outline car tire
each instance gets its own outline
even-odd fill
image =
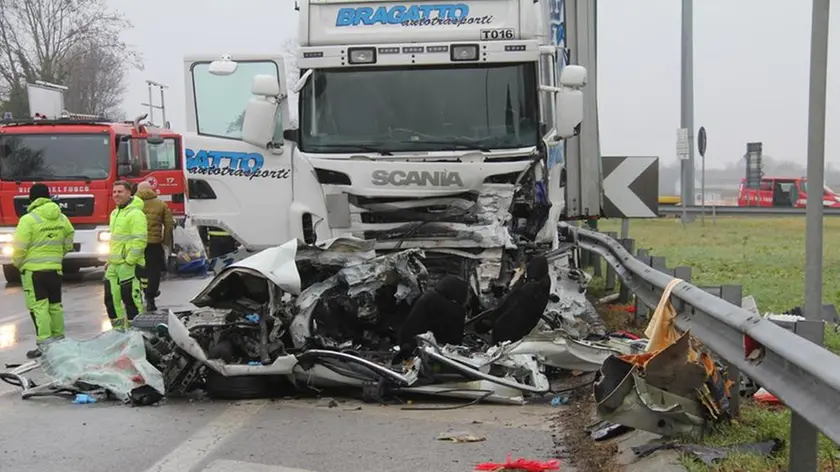
[[[230,400],[237,400],[266,398],[275,396],[274,384],[270,376],[258,375],[234,376],[226,377],[209,368],[208,367],[205,379],[205,390],[208,396],[212,398]]]
[[[17,285],[21,283],[21,275],[17,268],[10,264],[6,264],[2,266],[3,272],[4,277],[7,285]]]

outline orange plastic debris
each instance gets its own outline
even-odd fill
[[[499,472],[508,471],[517,471],[536,472],[553,471],[560,470],[560,461],[555,459],[543,462],[534,460],[529,460],[522,458],[512,461],[509,454],[505,463],[499,463],[487,462],[476,465],[474,470],[479,471]]]

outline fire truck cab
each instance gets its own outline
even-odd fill
[[[805,178],[795,178],[763,177],[759,183],[759,188],[751,188],[747,186],[746,179],[741,179],[739,191],[738,206],[783,207],[806,208],[808,184]],[[827,186],[823,186],[823,206],[829,208],[840,208],[840,196]]]
[[[32,185],[39,182],[47,185],[53,198],[75,227],[74,250],[65,258],[65,273],[78,272],[81,268],[104,265],[109,248],[109,216],[115,205],[111,197],[112,185],[119,179],[133,182],[148,181],[163,200],[167,202],[176,218],[183,219],[185,185],[182,167],[182,140],[180,135],[169,130],[140,124],[141,117],[134,121],[117,123],[90,118],[78,119],[71,118],[10,121],[0,124],[0,262],[7,283],[19,283],[20,276],[12,261],[14,231],[20,217],[26,213],[29,202],[28,194]]]

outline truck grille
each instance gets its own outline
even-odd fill
[[[93,215],[94,211],[94,196],[61,196],[54,199],[61,209],[64,214],[68,217],[85,217]],[[15,211],[18,217],[26,214],[29,203],[29,197],[14,197],[14,205]]]
[[[381,247],[399,243],[400,247],[429,247],[430,242],[434,247],[484,248],[505,246],[510,239],[506,226],[510,218],[509,212],[514,190],[513,185],[497,184],[486,184],[477,191],[427,198],[389,198],[369,197],[343,193],[346,197],[344,205],[349,207],[346,223],[335,224],[340,218],[331,218],[331,225],[337,229],[345,229],[356,237],[379,240]]]

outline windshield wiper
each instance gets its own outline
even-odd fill
[[[339,149],[337,148],[356,149],[362,151],[373,152],[377,153],[383,156],[391,156],[392,152],[380,146],[375,145],[361,144],[314,144],[313,147],[318,148]]]
[[[467,150],[478,150],[482,152],[490,152],[490,149],[486,146],[475,141],[457,140],[403,140],[405,141],[398,141],[403,144],[426,144],[452,146],[456,149]]]

